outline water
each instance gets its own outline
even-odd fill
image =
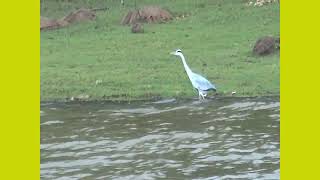
[[[280,122],[279,97],[271,98],[230,98],[209,100],[202,102],[187,100],[182,101],[168,100],[155,102],[123,104],[99,103],[76,103],[58,104],[42,103],[41,108],[41,179],[114,179],[118,180],[145,179],[208,179],[212,180],[219,179],[279,179],[280,172],[279,167],[279,128]]]

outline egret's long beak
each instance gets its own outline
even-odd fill
[[[170,52],[171,55],[175,55],[175,52]]]

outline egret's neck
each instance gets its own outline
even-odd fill
[[[181,54],[179,55],[183,63],[185,70],[188,75],[189,76],[192,72],[190,68],[189,67],[186,62],[183,54]]]

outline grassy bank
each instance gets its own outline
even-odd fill
[[[156,97],[190,97],[197,96],[190,83],[178,58],[168,54],[177,47],[182,49],[189,65],[194,71],[200,73],[216,84],[220,95],[229,95],[232,91],[236,91],[238,96],[279,95],[279,53],[263,57],[256,57],[251,54],[251,50],[257,38],[267,35],[279,35],[279,7],[277,3],[260,7],[247,7],[243,0],[186,0],[182,1],[148,0],[137,0],[137,5],[156,4],[168,9],[175,14],[190,14],[186,18],[174,20],[164,24],[151,24],[145,25],[145,34],[132,34],[129,27],[120,25],[121,18],[130,9],[134,8],[134,1],[126,1],[126,8],[121,8],[118,0],[83,1],[66,1],[44,0],[41,6],[41,15],[49,17],[61,17],[78,7],[109,7],[109,11],[98,11],[97,20],[92,22],[77,24],[63,29],[41,32],[41,101],[60,100],[81,95],[89,95],[91,100],[125,100],[146,99]]]

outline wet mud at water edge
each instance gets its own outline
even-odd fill
[[[279,179],[280,173],[279,133],[280,127],[280,108],[279,97],[264,97],[262,98],[231,98],[207,100],[203,102],[196,100],[176,100],[172,99],[154,102],[145,102],[126,104],[98,103],[62,103],[56,104],[52,103],[41,103],[41,122],[41,179],[114,179],[118,180],[135,179],[226,179]]]

